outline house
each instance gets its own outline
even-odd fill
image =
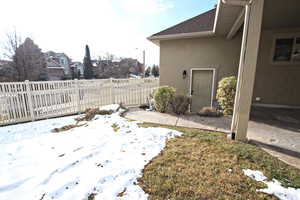
[[[7,65],[11,63],[11,61],[5,60],[0,60],[0,66]]]
[[[131,74],[136,75],[138,76],[143,74],[143,64],[139,63],[140,62],[136,59],[128,58],[124,58],[117,60],[118,59],[112,60],[100,60],[95,63],[97,64],[92,66],[94,66],[93,70],[96,77],[97,78],[112,78],[110,77],[117,78],[128,78]]]
[[[16,81],[16,78],[17,72],[12,66],[12,61],[4,60],[0,60],[0,82],[9,82]]]
[[[75,74],[79,75],[79,78],[82,78],[84,74],[84,67],[82,63],[80,62],[72,62],[70,65],[71,70],[73,74]]]
[[[71,61],[69,57],[66,54],[62,53],[56,53],[52,51],[47,51],[49,52],[44,53],[46,59],[48,74],[50,80],[60,80],[71,77]]]
[[[202,107],[213,105],[216,98],[217,83],[224,77],[235,75],[238,77],[237,91],[231,129],[232,137],[241,140],[246,140],[249,117],[251,106],[280,107],[296,109],[300,107],[300,22],[298,13],[300,8],[300,0],[219,0],[216,8],[155,34],[147,39],[160,46],[160,84],[172,86],[182,93],[192,95],[192,111],[196,111]]]

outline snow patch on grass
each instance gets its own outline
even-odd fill
[[[282,200],[300,200],[300,189],[291,188],[291,187],[286,188],[282,186],[280,182],[275,179],[274,179],[271,181],[267,181],[267,178],[261,171],[246,169],[244,170],[243,170],[245,175],[257,181],[259,181],[265,183],[267,186],[267,188],[257,190],[257,191],[266,193],[277,197]]]
[[[162,128],[147,128],[139,127],[138,122],[128,120],[119,116],[122,110],[110,115],[97,115],[92,121],[84,122],[88,125],[68,130],[62,134],[50,132],[52,129],[76,123],[74,119],[79,116],[64,117],[21,124],[3,127],[0,130],[0,178],[0,200],[21,199],[41,199],[45,200],[52,199],[77,200],[87,199],[89,195],[95,193],[95,199],[115,199],[124,200],[147,199],[147,195],[137,184],[137,178],[141,177],[143,168],[151,160],[160,153],[166,144],[166,139],[181,135],[178,131]],[[112,105],[99,108],[115,111],[118,109],[118,105]],[[118,124],[119,129],[116,134],[113,128],[113,124]]]

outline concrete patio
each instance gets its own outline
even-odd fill
[[[300,168],[300,111],[281,109],[259,108],[254,107],[251,112],[251,121],[249,122],[248,137],[250,143],[253,143],[261,147],[266,151],[293,166]],[[227,116],[218,118],[206,117],[201,117],[195,114],[181,115],[181,116],[170,114],[147,111],[137,108],[132,108],[126,113],[125,117],[132,120],[136,120],[151,123],[183,127],[194,128],[211,131],[215,131],[227,133],[230,133],[231,117]]]

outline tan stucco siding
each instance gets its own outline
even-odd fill
[[[289,65],[285,64],[276,65],[272,63],[272,56],[273,52],[274,38],[278,33],[287,31],[274,31],[266,30],[262,32],[261,41],[259,52],[258,63],[257,67],[255,84],[253,98],[254,103],[272,104],[287,105],[300,105],[300,64]],[[259,102],[255,101],[256,97],[260,97],[261,101]],[[300,33],[297,31],[289,30],[290,33]]]
[[[234,40],[226,40],[222,38],[213,37],[215,38],[188,39],[176,40],[160,41],[160,85],[168,85],[176,88],[179,93],[185,94],[189,94],[191,70],[193,68],[216,68],[215,86],[221,78],[228,76],[237,75],[239,61],[241,42],[241,33]],[[187,72],[186,80],[182,78],[182,74],[185,69]]]

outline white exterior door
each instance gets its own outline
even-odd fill
[[[211,106],[212,102],[212,96],[214,75],[214,71],[212,70],[192,70],[191,87],[192,102],[191,107],[191,111],[194,112],[198,112],[201,108],[209,106]]]

